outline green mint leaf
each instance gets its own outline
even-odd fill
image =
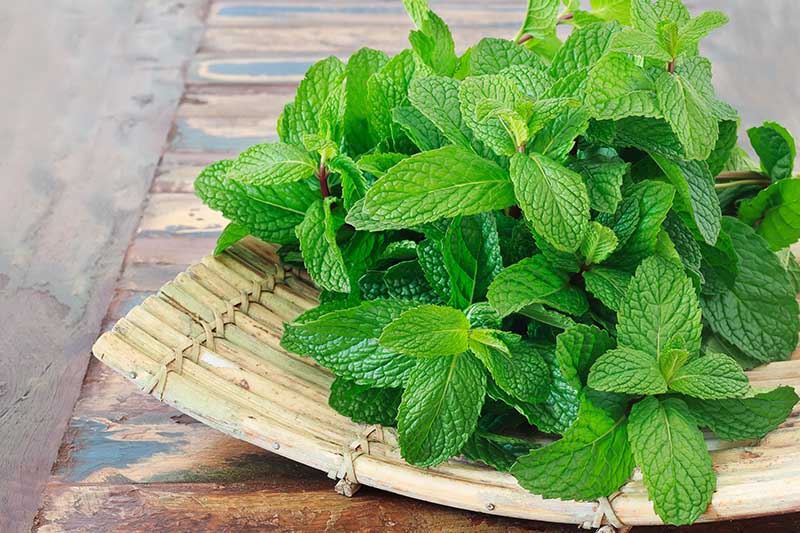
[[[706,161],[712,176],[717,176],[724,168],[730,158],[738,139],[737,131],[738,127],[737,121],[732,120],[720,121],[719,128],[720,133],[714,148]]]
[[[681,27],[678,32],[678,53],[682,53],[688,50],[694,49],[701,39],[705,37],[712,31],[728,23],[728,17],[723,13],[716,11],[707,11],[691,19]]]
[[[765,239],[772,250],[776,251],[793,244],[800,239],[800,179],[785,179],[772,184],[766,189],[760,191],[755,197],[743,200],[739,206],[738,216],[744,223],[757,226],[757,233]]]
[[[379,387],[399,387],[405,384],[411,370],[416,363],[415,359],[386,350],[379,345],[378,340],[384,327],[405,311],[418,305],[414,302],[395,300],[373,300],[354,307],[330,312],[313,320],[287,324],[280,345],[287,350],[302,355],[308,355],[340,377],[364,385]]]
[[[535,243],[534,255],[537,251],[542,254],[551,268],[556,271],[561,271],[565,273],[576,273],[580,271],[582,266],[582,259],[577,252],[564,252],[557,249],[551,245],[541,236],[529,227],[529,231],[532,235]]]
[[[331,213],[331,206],[336,200],[335,196],[318,200],[310,206],[303,221],[295,230],[300,244],[305,266],[309,274],[317,285],[327,290],[346,293],[350,291],[350,281],[342,253],[336,241],[337,223]]]
[[[480,359],[489,371],[495,383],[506,393],[523,402],[538,403],[544,400],[550,392],[550,371],[547,364],[535,348],[511,334],[486,330],[474,330],[470,338],[470,349],[474,355]]]
[[[650,0],[631,0],[631,22],[634,28],[644,32],[653,34],[657,33],[657,28],[660,23],[665,20],[671,21],[680,26],[684,24],[690,20],[690,13],[681,0],[660,0],[653,2]]]
[[[640,56],[658,61],[667,62],[671,61],[673,57],[669,51],[663,46],[661,42],[655,35],[634,29],[625,29],[614,36],[611,46],[611,51]]]
[[[392,112],[393,121],[397,123],[413,143],[422,151],[432,150],[443,146],[449,144],[436,126],[414,107],[410,106],[398,106]]]
[[[609,308],[614,311],[618,311],[626,292],[632,276],[624,271],[612,268],[600,267],[595,267],[583,273],[583,277],[587,291]]]
[[[593,66],[608,52],[614,35],[623,28],[617,22],[607,23],[600,22],[588,25],[572,32],[569,37],[554,58],[550,67],[550,74],[556,78],[562,78],[582,69],[588,69]]]
[[[548,91],[553,85],[555,80],[548,72],[536,69],[526,65],[513,65],[502,70],[500,75],[512,82],[520,93],[534,100],[544,98]]]
[[[631,411],[628,427],[630,443],[637,464],[642,469],[643,481],[654,504],[655,511],[666,524],[683,525],[693,523],[706,509],[711,500],[716,482],[711,460],[702,433],[696,426],[689,408],[682,400],[675,398],[660,400],[650,396],[635,405]]]
[[[590,4],[592,8],[592,14],[605,20],[614,20],[627,25],[630,23],[630,9],[631,0],[591,0]]]
[[[395,298],[406,299],[413,299],[422,303],[441,303],[440,299],[424,277],[423,272],[417,260],[411,260],[398,263],[387,269],[384,279],[389,295]]]
[[[673,74],[665,71],[660,74],[655,83],[659,106],[664,117],[683,146],[688,159],[704,160],[709,157],[719,135],[719,128],[718,119],[709,112],[707,100],[691,83],[688,78],[677,73]]]
[[[614,348],[615,342],[605,331],[593,326],[578,324],[567,329],[558,335],[556,339],[556,345],[555,356],[562,374],[567,381],[577,390],[581,390],[586,382],[589,374],[589,370],[594,363],[603,353]]]
[[[499,155],[510,155],[516,152],[516,146],[513,138],[503,120],[497,116],[484,116],[482,120],[479,115],[479,104],[485,100],[493,101],[508,109],[514,109],[517,103],[523,97],[513,82],[500,75],[486,75],[468,78],[459,86],[459,97],[461,114],[465,123],[473,133],[475,137],[492,149]]]
[[[491,306],[488,302],[479,302],[466,309],[465,313],[473,328],[479,328],[500,329],[502,321],[502,317]]]
[[[401,161],[409,156],[405,154],[395,153],[376,153],[364,155],[355,163],[359,170],[370,174],[376,178],[382,177],[388,170]]]
[[[376,219],[391,227],[406,227],[460,215],[469,215],[506,207],[514,203],[513,188],[506,172],[495,164],[461,148],[452,145],[435,150],[414,155],[398,163],[370,188],[363,208]]]
[[[466,443],[461,453],[470,460],[481,462],[503,472],[510,470],[517,458],[528,453],[533,448],[537,446],[533,443],[522,439],[476,430]]]
[[[340,378],[336,378],[331,385],[329,400],[329,404],[334,410],[358,423],[371,424],[379,424],[387,426],[395,426],[397,413],[400,402],[402,390],[398,388],[373,388]]]
[[[580,247],[580,252],[583,256],[585,265],[601,263],[613,253],[618,244],[618,239],[612,230],[595,221],[591,221],[588,233]]]
[[[462,147],[479,153],[471,131],[463,120],[458,98],[460,82],[453,79],[436,76],[414,79],[409,88],[409,101],[434,124],[435,124],[445,137],[455,144]]]
[[[404,7],[411,19],[417,27],[421,27],[429,15],[430,11],[427,0],[403,0]]]
[[[429,66],[433,72],[445,76],[451,76],[459,66],[459,60],[456,54],[454,40],[446,23],[435,13],[428,11],[422,23],[418,25],[419,31],[412,31],[409,36],[412,47],[425,64]]]
[[[229,223],[224,229],[218,238],[213,254],[218,255],[225,251],[228,248],[248,235],[249,235],[249,231],[246,228],[235,223]]]
[[[712,117],[720,121],[739,121],[738,113],[736,109],[716,97],[715,91],[712,81],[712,69],[711,62],[706,58],[699,56],[684,55],[677,59],[675,65],[675,74],[685,79],[695,90],[704,103]]]
[[[622,199],[621,189],[624,177],[628,172],[629,164],[617,159],[591,158],[573,160],[567,163],[568,168],[580,174],[583,178],[586,186],[591,208],[597,211],[608,213],[614,213]]]
[[[528,306],[535,304],[543,304],[564,312],[578,316],[586,312],[588,305],[584,294],[579,290],[569,285],[567,276],[551,269],[544,256],[539,255],[522,260],[500,272],[489,287],[487,294],[488,302],[503,316],[517,312]]]
[[[658,362],[661,374],[668,383],[672,378],[684,365],[688,361],[689,355],[686,350],[678,348],[663,349],[658,358]]]
[[[690,354],[699,352],[702,326],[699,304],[693,285],[683,271],[682,267],[671,262],[654,256],[643,261],[631,281],[619,309],[617,331],[619,345],[645,352],[655,359],[671,339],[678,335],[682,337]]]
[[[315,134],[320,133],[320,116],[327,100],[335,92],[340,91],[344,80],[346,67],[342,61],[335,57],[331,56],[312,65],[299,85],[294,101],[286,107],[279,121],[279,135],[282,142],[294,145],[302,145],[302,134]]]
[[[373,300],[391,297],[385,283],[385,271],[366,271],[358,280],[358,285],[362,300]]]
[[[686,159],[684,148],[668,124],[664,120],[639,117],[630,117],[615,122],[616,127],[614,145],[620,147],[634,147],[652,154],[654,153],[672,159]]]
[[[538,153],[555,161],[563,162],[575,145],[576,138],[584,133],[588,128],[590,116],[589,111],[584,107],[574,109],[570,109],[554,120],[548,123],[527,143],[528,153]]]
[[[367,182],[361,171],[352,159],[345,155],[337,155],[328,161],[327,165],[330,170],[339,174],[341,179],[343,201],[346,209],[351,208],[354,203],[365,196],[367,188]]]
[[[433,305],[423,305],[404,312],[384,329],[379,341],[382,346],[389,350],[416,357],[438,357],[456,354],[466,351],[468,347],[469,332],[471,325],[463,312],[452,308]]]
[[[388,243],[377,259],[379,264],[388,262],[391,263],[400,260],[408,260],[417,258],[417,243],[412,240],[401,240]]]
[[[467,352],[450,356],[420,359],[412,372],[402,396],[398,417],[399,442],[403,458],[411,464],[424,467],[436,465],[459,453],[475,429],[486,392],[486,374],[480,362]]]
[[[653,355],[631,348],[621,347],[610,351],[599,357],[592,367],[588,377],[588,385],[594,389],[609,392],[614,392],[638,395],[653,395],[667,393],[667,384],[661,373],[658,361]]]
[[[319,111],[318,120],[318,132],[323,138],[331,140],[333,145],[337,146],[341,143],[344,133],[344,119],[346,111],[346,89],[345,82],[343,79],[336,87],[332,89]]]
[[[672,205],[675,192],[671,185],[651,180],[647,180],[636,184],[628,192],[634,202],[638,201],[638,224],[632,231],[627,239],[619,239],[625,242],[608,261],[610,265],[629,266],[635,265],[644,258],[654,253],[658,234],[665,219]],[[620,236],[615,225],[615,232]]]
[[[194,184],[196,194],[211,208],[219,211],[232,222],[248,229],[251,234],[267,242],[282,244],[288,244],[295,241],[295,227],[302,222],[309,207],[320,196],[305,182],[296,182],[276,187],[248,185],[227,177],[233,161],[220,161],[205,168],[198,177]]]
[[[470,76],[478,76],[489,74],[496,74],[513,65],[526,65],[541,71],[547,70],[544,61],[532,51],[512,41],[495,38],[484,38],[473,47],[470,56]]]
[[[753,147],[760,159],[763,171],[775,181],[790,177],[792,173],[796,156],[796,148],[794,139],[784,127],[774,122],[766,122],[761,126],[748,129],[748,136]]]
[[[518,33],[518,38],[528,33],[536,39],[544,39],[554,33],[557,21],[557,17],[560,4],[560,0],[529,0],[525,17],[521,27]]]
[[[452,292],[449,303],[454,307],[464,309],[474,302],[483,299],[491,282],[502,269],[503,261],[500,253],[499,240],[494,216],[490,212],[469,217],[456,217],[449,226],[441,245],[442,256]]]
[[[567,430],[562,439],[539,449],[532,450],[530,454],[519,458],[517,463],[512,467],[511,472],[523,488],[547,498],[559,498],[567,500],[590,500],[609,495],[619,489],[629,478],[632,473],[634,465],[628,438],[626,418],[613,419],[603,410],[592,405],[585,397],[581,402],[580,410],[576,422]]]
[[[262,186],[274,185],[303,180],[314,175],[317,170],[316,163],[304,150],[291,145],[279,143],[261,144],[253,146],[241,153],[231,166],[228,172],[229,178],[245,183]]]
[[[346,104],[344,120],[345,134],[345,143],[350,154],[354,156],[368,151],[377,144],[378,140],[373,136],[369,126],[370,109],[369,105],[367,84],[371,75],[379,71],[388,62],[388,57],[384,52],[368,48],[362,48],[349,58],[346,68],[346,80],[345,84],[346,98]]]
[[[442,250],[442,244],[440,240],[426,239],[418,244],[417,249],[418,261],[425,278],[436,293],[443,301],[448,301],[451,297],[452,291],[451,287],[450,276],[444,263],[444,258]]]
[[[750,387],[748,379],[739,365],[733,358],[723,354],[710,352],[705,355],[695,359],[684,366],[673,375],[669,383],[670,390],[697,398],[711,400],[741,397],[747,393]]]
[[[659,118],[662,114],[656,92],[656,85],[649,75],[643,68],[636,65],[632,59],[620,54],[609,54],[598,61],[588,78],[586,93],[586,103],[593,118],[617,120],[632,116]]]
[[[771,251],[766,242],[744,223],[729,217],[723,217],[722,228],[730,237],[738,259],[738,273],[731,288],[725,287],[721,293],[716,295],[704,295],[702,299],[703,316],[713,331],[751,357],[763,362],[787,359],[797,345],[797,332],[800,325],[798,318],[798,307],[793,288],[778,258]]]
[[[721,211],[714,187],[715,181],[705,162],[701,161],[672,161],[654,154],[653,158],[676,190],[675,207],[679,214],[683,216],[684,222],[691,227],[696,228],[700,235],[706,243],[713,246],[716,242],[720,229]]]
[[[524,214],[532,223],[536,231],[540,234],[553,246],[563,251],[571,252],[578,249],[588,229],[589,213],[589,197],[581,176],[543,155],[534,154],[515,154],[511,160],[510,172],[517,200]]]
[[[731,441],[756,438],[760,438],[775,429],[788,418],[799,399],[793,388],[784,386],[768,390],[754,390],[744,398],[715,400],[707,401],[690,398],[686,399],[694,417],[703,425],[712,430],[719,438]]]
[[[377,72],[372,75],[367,81],[370,125],[377,139],[391,147],[395,147],[401,140],[400,126],[394,123],[392,116],[392,110],[396,107],[404,105],[408,98],[408,88],[413,79],[426,69],[421,68],[413,51],[405,50],[392,58]]]

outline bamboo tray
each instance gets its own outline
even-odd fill
[[[509,517],[577,524],[588,529],[608,525],[619,527],[662,524],[649,503],[639,472],[616,495],[599,501],[581,502],[545,499],[523,490],[512,476],[466,460],[452,460],[428,470],[407,465],[400,457],[394,429],[356,424],[332,410],[326,402],[332,375],[310,359],[285,352],[280,346],[283,324],[316,304],[317,291],[304,272],[282,268],[274,247],[248,237],[218,257],[207,256],[120,319],[111,331],[101,336],[92,349],[96,357],[162,401],[220,431],[322,471],[338,481],[336,491],[351,497],[361,484],[448,506]],[[698,521],[710,522],[800,511],[800,407],[783,425],[760,441],[729,443],[707,437],[719,483],[711,504]],[[800,360],[769,364],[748,373],[754,386],[792,385],[800,391]]]

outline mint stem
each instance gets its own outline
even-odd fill
[[[559,23],[564,22],[570,20],[574,18],[574,14],[572,13],[566,13],[560,16],[559,16],[557,20]]]
[[[744,180],[736,180],[730,181],[723,183],[719,183],[714,185],[714,190],[720,190],[739,186],[748,185],[757,185],[765,187],[771,183],[771,180],[767,179],[746,179]]]
[[[517,44],[519,45],[523,44],[529,40],[530,40],[534,37],[530,34],[524,34],[517,40]]]
[[[674,74],[675,70],[675,61],[673,58],[668,64],[667,69],[670,74]]]
[[[329,174],[328,170],[324,163],[321,163],[319,168],[318,177],[320,185],[322,197],[325,198],[331,195],[329,191],[327,177],[328,179]]]

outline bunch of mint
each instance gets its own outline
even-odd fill
[[[459,56],[447,25],[421,0],[404,1],[416,27],[408,36],[412,47],[392,57],[364,47],[345,63],[332,56],[312,66],[279,120],[280,143],[254,145],[232,161],[221,161],[206,168],[195,183],[199,197],[232,221],[219,240],[218,252],[248,233],[279,245],[286,262],[301,262],[321,290],[321,305],[286,326],[283,347],[312,357],[335,375],[329,404],[357,422],[397,425],[402,456],[413,465],[433,466],[460,454],[514,474],[524,488],[547,497],[587,500],[612,494],[639,468],[657,513],[667,523],[690,524],[707,508],[716,484],[701,427],[726,440],[759,438],[780,425],[799,399],[791,388],[753,389],[742,369],[790,357],[797,341],[799,268],[787,246],[800,239],[800,180],[792,179],[795,144],[787,130],[772,122],[748,131],[759,165],[737,147],[738,112],[715,96],[709,61],[698,53],[698,41],[727,20],[717,11],[692,17],[679,0],[592,0],[593,12],[579,11],[576,1],[532,0],[522,29],[515,40],[485,38]],[[561,435],[552,445],[536,446],[535,432]],[[555,36],[558,23],[575,26],[564,44]]]

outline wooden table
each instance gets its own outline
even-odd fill
[[[0,410],[0,422],[9,412],[25,420],[25,400],[32,393],[38,410],[51,409],[53,420],[47,420],[48,440],[14,437],[10,425],[0,426],[0,437],[25,448],[28,459],[7,466],[20,491],[45,485],[33,528],[41,531],[250,531],[250,530],[575,531],[575,526],[534,523],[463,512],[364,488],[352,500],[335,494],[332,482],[322,474],[219,433],[141,393],[124,379],[92,359],[48,479],[42,476],[50,463],[101,316],[78,324],[53,338],[51,354],[79,329],[83,335],[72,356],[51,355],[61,374],[55,373],[58,394],[16,392],[7,411]],[[174,94],[175,73],[182,53],[188,61],[181,99],[149,80],[153,88],[130,96],[132,103],[145,110],[154,101],[159,107],[137,118],[158,138],[139,152],[153,157],[153,146],[161,146],[172,109],[177,108],[155,173],[145,159],[117,160],[136,170],[136,180],[127,180],[118,172],[118,187],[108,189],[107,195],[125,195],[135,206],[146,196],[142,185],[154,175],[138,227],[121,261],[126,239],[135,225],[137,210],[112,211],[114,235],[95,241],[95,252],[104,259],[99,266],[82,265],[89,280],[107,289],[87,293],[86,299],[96,308],[105,307],[119,263],[124,264],[103,322],[104,329],[185,267],[211,250],[224,221],[192,195],[192,181],[204,165],[233,155],[252,143],[275,140],[275,122],[284,104],[292,98],[298,80],[312,62],[331,53],[344,58],[364,45],[395,52],[403,48],[409,26],[399,0],[143,2],[139,12],[154,33],[138,35],[145,51],[148,39],[157,34],[174,36],[170,79]],[[746,26],[764,13],[749,16],[747,2],[694,2],[704,8],[725,6],[735,18],[733,26],[711,43],[718,79],[740,78],[742,58],[730,50],[744,35],[759,35],[761,47],[784,51],[799,45],[790,38],[792,13],[800,17],[800,10],[790,0],[777,2],[771,11],[784,17],[747,31]],[[522,0],[482,0],[430,2],[449,23],[461,48],[483,35],[512,36],[521,18]],[[799,83],[786,83],[785,73],[777,95],[751,94],[737,86],[723,92],[743,113],[747,124],[769,117],[755,110],[766,109],[791,126],[800,127],[796,116],[775,115],[776,107],[796,100]],[[714,531],[800,531],[800,514],[684,529]],[[30,504],[30,493],[14,508],[16,519],[5,523],[9,531],[24,530],[25,506]],[[13,345],[6,352],[10,362],[26,358],[25,346]],[[158,65],[165,59],[142,51],[136,61]],[[112,151],[123,141],[96,138],[97,146]],[[125,94],[125,71],[116,72],[114,89]],[[89,185],[102,189],[101,175],[88,178]],[[763,60],[757,53],[747,56],[755,69]],[[29,484],[20,477],[28,469],[35,473]],[[10,296],[24,303],[27,293],[17,291]],[[58,205],[58,191],[47,191]],[[104,172],[103,166],[88,167],[92,172]],[[0,291],[7,285],[0,270]],[[0,503],[15,502],[12,493]]]

